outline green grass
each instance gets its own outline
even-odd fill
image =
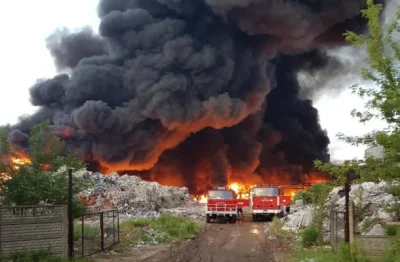
[[[49,251],[37,251],[33,252],[20,252],[11,254],[9,257],[5,259],[5,261],[10,262],[83,262],[88,260],[75,259],[71,260],[57,258],[53,256],[52,255]],[[4,261],[1,259],[0,257],[0,261]]]
[[[385,226],[386,235],[389,236],[395,236],[400,235],[400,225],[393,224],[389,224]]]
[[[322,247],[318,247],[314,249],[303,249],[298,252],[294,254],[291,261],[296,262],[302,261],[313,260],[317,262],[372,262],[371,260],[367,259],[363,253],[359,250],[354,247],[350,250],[350,246],[342,243],[339,246],[338,252],[334,253],[328,248]]]
[[[309,247],[315,245],[317,245],[318,241],[319,233],[316,227],[312,224],[307,227],[301,232],[301,243],[303,247]]]
[[[84,239],[90,240],[94,240],[99,239],[100,241],[100,236],[101,232],[100,230],[100,226],[91,225],[87,224],[84,224],[84,229],[83,236],[84,234]],[[79,222],[74,224],[74,236],[76,240],[82,236],[82,226],[81,222]]]
[[[117,250],[133,244],[148,244],[165,243],[175,241],[182,241],[191,238],[199,231],[200,227],[195,222],[179,217],[174,216],[167,214],[162,214],[157,218],[149,218],[131,219],[123,221],[120,225],[121,235],[121,243],[116,246]]]

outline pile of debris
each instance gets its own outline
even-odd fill
[[[397,218],[395,213],[389,211],[390,208],[397,203],[396,197],[389,193],[387,189],[389,185],[385,182],[376,183],[370,182],[364,182],[366,183],[356,184],[351,186],[351,190],[349,194],[350,200],[354,202],[354,215],[357,228],[357,233],[364,235],[383,235],[384,232],[382,224],[395,221]],[[315,207],[311,205],[304,205],[300,202],[296,202],[293,208],[296,211],[282,219],[284,229],[298,231],[307,226],[312,222],[313,214]],[[329,217],[330,210],[345,211],[345,198],[342,192],[342,188],[336,188],[331,191],[326,201],[325,206],[326,217]],[[329,233],[329,222],[328,218],[324,222],[324,232],[327,237]],[[343,215],[338,217],[343,219]]]
[[[196,218],[196,214],[202,213],[202,207],[198,202],[193,200],[187,188],[183,187],[163,186],[156,182],[151,182],[145,181],[136,176],[125,175],[121,176],[114,172],[105,176],[99,173],[83,172],[81,175],[86,179],[92,180],[95,184],[95,187],[80,194],[80,199],[89,204],[94,211],[113,208],[117,208],[122,216],[135,217],[156,217],[162,212],[178,215]]]

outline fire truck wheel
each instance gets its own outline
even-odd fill
[[[283,216],[283,212],[281,212],[277,214],[278,219],[279,218],[282,218]]]
[[[209,214],[207,214],[206,217],[206,222],[209,223],[211,222],[211,218]]]
[[[252,221],[255,222],[257,221],[257,219],[256,215],[252,214]]]
[[[234,224],[235,223],[237,222],[237,216],[236,215],[232,215],[232,217],[230,219],[230,223]]]

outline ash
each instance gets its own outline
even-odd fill
[[[114,172],[106,175],[84,171],[79,171],[78,174],[94,182],[95,186],[79,194],[80,200],[88,204],[93,211],[98,211],[112,209],[118,209],[120,213],[120,218],[151,217],[157,217],[162,213],[166,213],[191,219],[196,219],[204,216],[204,206],[193,200],[186,187],[163,186],[158,183],[145,181],[136,176],[126,175],[121,176]]]

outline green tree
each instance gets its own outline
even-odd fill
[[[29,205],[36,205],[41,203],[54,204],[67,204],[67,199],[68,195],[67,188],[67,182],[68,178],[67,171],[67,166],[76,169],[80,169],[85,166],[78,160],[77,156],[74,152],[69,151],[64,155],[65,147],[65,143],[49,131],[49,122],[47,121],[33,127],[29,141],[29,145],[28,156],[30,160],[30,164],[21,165],[17,170],[9,158],[18,156],[17,149],[12,147],[8,141],[8,133],[4,130],[0,130],[0,171],[4,174],[6,174],[12,178],[4,182],[2,190],[4,204]],[[73,193],[76,195],[89,186],[88,182],[79,177],[74,177]],[[84,210],[84,209],[75,198],[73,207],[75,214]]]
[[[318,168],[323,171],[327,171],[335,176],[340,181],[344,179],[344,175],[350,167],[359,172],[362,180],[374,181],[400,179],[400,111],[400,75],[398,70],[400,58],[400,43],[395,40],[393,34],[400,32],[399,19],[400,21],[400,11],[397,12],[395,18],[388,27],[383,27],[380,22],[382,9],[382,5],[378,4],[373,4],[373,0],[368,0],[367,3],[368,8],[362,11],[362,16],[368,20],[369,35],[359,35],[353,32],[349,32],[345,33],[346,40],[353,45],[362,48],[366,49],[368,56],[368,67],[362,69],[361,73],[363,78],[373,82],[375,86],[365,86],[358,85],[352,86],[352,91],[366,101],[365,105],[366,111],[352,110],[352,116],[358,119],[360,122],[365,123],[373,119],[380,119],[387,123],[387,128],[371,132],[366,135],[357,137],[350,137],[346,136],[342,133],[338,134],[339,138],[353,145],[362,145],[373,146],[380,145],[384,147],[385,161],[383,162],[377,159],[367,158],[365,166],[360,166],[356,163],[351,161],[339,167],[327,164],[322,164],[319,160],[315,163]]]

